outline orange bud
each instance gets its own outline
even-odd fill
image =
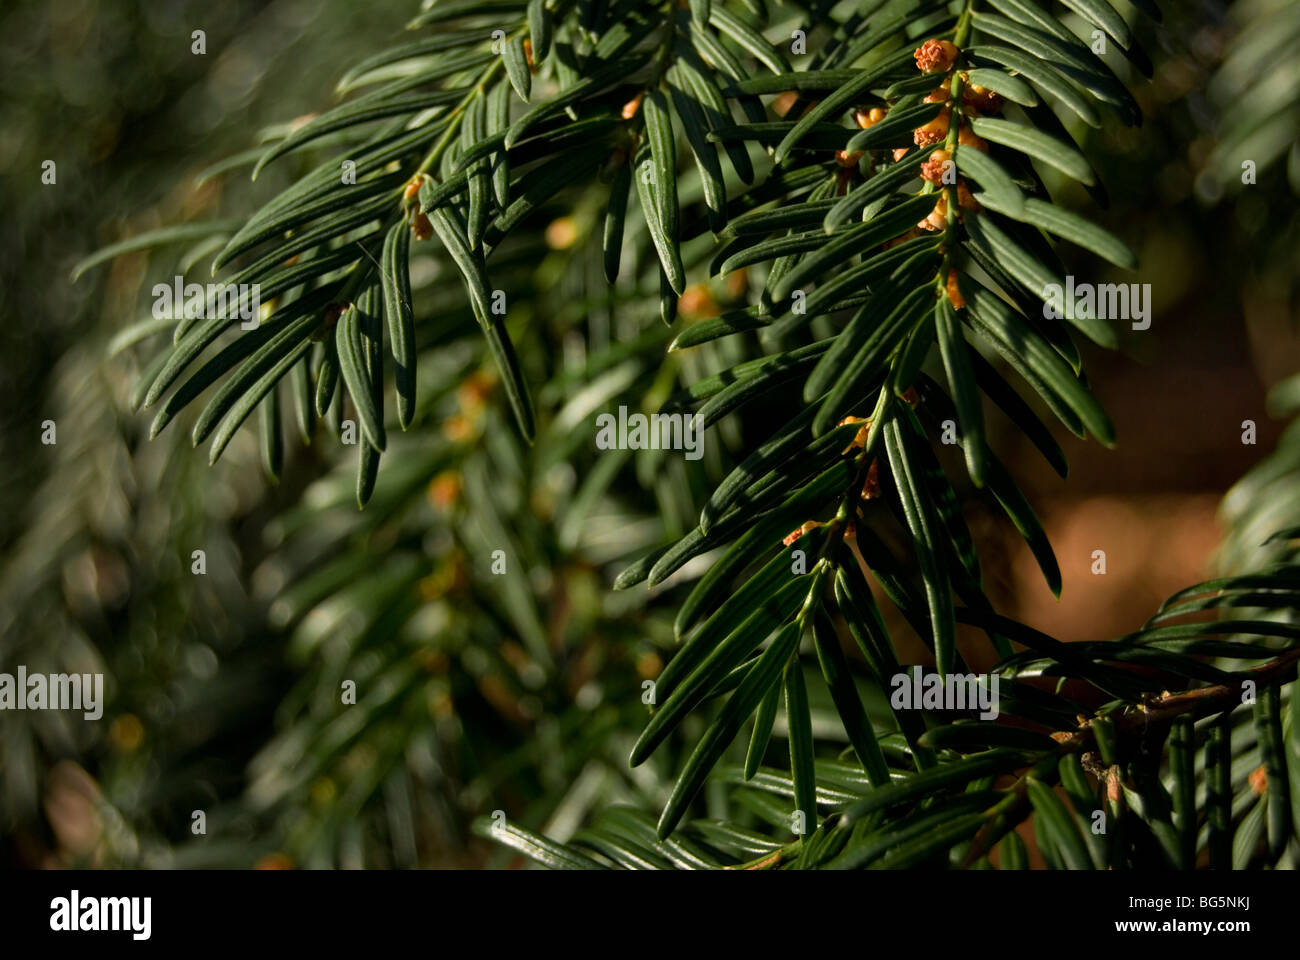
[[[661,658],[655,652],[646,652],[639,656],[635,665],[636,672],[643,679],[652,679],[658,676],[664,667]]]
[[[423,183],[431,179],[427,173],[421,173],[414,176],[407,183],[403,192],[403,201],[409,201],[417,197],[419,190]]]
[[[1266,767],[1261,765],[1249,774],[1248,781],[1253,793],[1258,796],[1265,794],[1267,787],[1267,774]]]
[[[945,102],[950,99],[950,92],[947,85],[943,85],[930,92],[924,99],[925,103]]]
[[[972,85],[963,89],[963,105],[971,112],[982,115],[986,115],[998,112],[1002,105],[1002,98],[996,93],[978,85]]]
[[[792,108],[799,98],[798,91],[785,91],[774,98],[771,105],[774,112],[779,116],[784,117]]]
[[[841,167],[848,168],[856,167],[863,155],[863,151],[859,151],[849,152],[845,150],[839,150],[836,154],[836,161]]]
[[[724,281],[724,286],[727,296],[733,300],[743,298],[748,289],[748,283],[747,272],[745,268],[740,268],[727,275]]]
[[[622,119],[629,120],[635,116],[639,109],[646,92],[642,91],[635,95],[632,99],[623,105],[621,112]]]
[[[869,466],[867,475],[861,493],[861,498],[869,500],[877,498],[881,496],[882,492],[879,481],[878,472],[879,460],[873,460]]]
[[[946,226],[947,218],[947,192],[939,194],[939,199],[932,211],[925,219],[917,224],[918,228],[929,231],[937,231],[942,229]]]
[[[981,208],[979,204],[974,198],[967,186],[965,180],[959,180],[957,187],[958,206],[963,209],[978,212]]]
[[[946,72],[953,66],[960,51],[955,45],[948,41],[928,39],[915,51],[914,56],[918,69],[925,73],[939,73]]]
[[[443,510],[450,508],[459,499],[463,486],[460,476],[456,472],[448,470],[440,473],[433,478],[428,489],[428,496],[433,505]]]
[[[821,522],[817,521],[807,521],[798,528],[782,539],[783,545],[788,546],[795,542],[804,535],[819,527],[825,525]]]
[[[929,157],[921,166],[921,177],[927,181],[936,185],[941,184],[944,171],[946,166],[951,160],[951,155],[945,150],[940,149],[932,152]]]
[[[973,133],[967,126],[963,125],[959,130],[958,137],[958,144],[961,146],[968,146],[983,152],[988,152],[988,143],[984,140]]]
[[[533,57],[533,51],[530,38],[525,38],[522,44],[527,65],[530,71],[535,71],[536,68]]]
[[[427,216],[422,213],[416,213],[411,222],[412,233],[417,240],[422,241],[429,239],[432,235],[433,229]]]
[[[957,271],[951,268],[947,277],[946,288],[947,296],[955,309],[961,309],[965,307],[966,303],[960,291],[957,280]]]
[[[901,160],[908,152],[911,148],[903,147],[895,148],[893,152],[893,158],[895,162]]]
[[[711,318],[720,315],[721,309],[708,286],[704,284],[696,284],[686,288],[679,300],[678,305],[680,314],[687,319],[692,320]]]
[[[459,414],[455,414],[445,420],[442,425],[442,433],[450,442],[457,443],[468,439],[474,434],[473,426],[467,418]]]
[[[846,454],[855,449],[862,449],[865,445],[871,423],[869,419],[853,416],[849,416],[844,418],[839,422],[838,427],[850,423],[859,423],[863,424],[850,443],[841,453]]]
[[[559,250],[567,249],[572,246],[577,237],[577,227],[572,217],[559,217],[548,224],[544,234],[547,245],[550,249]]]
[[[494,378],[482,370],[477,370],[470,373],[457,387],[457,401],[462,412],[471,416],[476,416],[491,393],[494,385]]]
[[[882,121],[888,113],[887,109],[876,107],[868,109],[860,109],[855,112],[854,119],[858,126],[863,129],[867,129]]]
[[[945,106],[935,118],[914,131],[914,142],[917,146],[924,147],[930,146],[941,141],[947,136],[950,116],[950,108]]]

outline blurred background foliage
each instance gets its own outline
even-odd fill
[[[417,430],[395,438],[368,508],[354,509],[355,455],[319,432],[308,446],[292,430],[279,483],[266,480],[254,431],[243,431],[215,468],[174,430],[148,442],[148,418],[131,411],[144,351],[113,338],[148,309],[147,290],[202,252],[175,247],[123,257],[70,284],[70,267],[92,249],[167,223],[242,214],[303,171],[285,162],[251,185],[241,171],[194,183],[209,165],[245,150],[289,120],[331,104],[340,71],[391,41],[412,13],[409,3],[353,4],[340,0],[210,3],[17,0],[0,13],[0,166],[11,210],[0,258],[0,670],[105,672],[108,705],[98,724],[54,712],[6,714],[0,727],[0,858],[11,866],[470,866],[514,862],[514,855],[470,836],[471,819],[496,811],[564,840],[613,802],[658,807],[701,721],[633,771],[625,759],[645,716],[640,684],[658,674],[671,643],[674,579],[653,590],[609,591],[625,560],[692,527],[699,500],[678,459],[628,451],[599,456],[576,425],[619,403],[656,405],[686,366],[692,378],[733,361],[726,344],[661,360],[671,334],[658,320],[657,289],[608,291],[601,272],[599,201],[585,198],[539,214],[535,227],[494,262],[494,280],[511,294],[511,321],[539,411],[539,443],[522,444],[461,296],[432,259],[413,261],[423,380]],[[1295,323],[1296,61],[1277,48],[1249,53],[1276,17],[1299,19],[1286,0],[1247,0],[1230,9],[1206,0],[1167,5],[1163,26],[1144,25],[1156,76],[1134,87],[1146,121],[1136,130],[1108,123],[1086,143],[1111,194],[1108,210],[1065,194],[1140,251],[1140,275],[1094,278],[1152,283],[1155,315],[1149,332],[1123,332],[1118,354],[1083,347],[1092,383],[1118,425],[1118,451],[1059,437],[1073,468],[1068,482],[1045,470],[1022,437],[995,438],[1051,535],[1065,576],[1062,601],[1050,598],[1013,530],[976,511],[970,520],[999,609],[1065,640],[1102,639],[1136,628],[1167,595],[1207,574],[1219,535],[1217,499],[1272,448],[1279,433],[1264,394],[1300,366]],[[711,817],[780,821],[758,792],[734,798],[713,782],[704,801]],[[1248,525],[1228,503],[1227,529],[1248,529],[1221,560],[1236,570],[1251,567],[1265,522]],[[1257,186],[1232,190],[1232,144],[1262,138]],[[691,291],[685,321],[740,298],[744,288],[719,283]],[[830,705],[813,699],[814,733],[843,737]],[[1103,546],[1111,562],[1107,577],[1089,575],[1091,551]],[[339,709],[343,681],[356,681],[357,706]],[[1240,442],[1244,419],[1258,421],[1257,444]],[[508,574],[491,574],[493,550],[505,550]],[[45,419],[57,423],[57,445],[40,444]],[[193,29],[206,31],[207,54],[191,53]],[[57,163],[57,184],[40,183],[43,161]],[[194,810],[206,812],[207,835],[192,834]],[[192,551],[202,549],[207,573],[192,574]],[[733,445],[745,424],[725,423]]]

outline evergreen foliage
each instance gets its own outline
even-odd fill
[[[1085,376],[1079,338],[1113,349],[1116,329],[1086,297],[1070,304],[1061,242],[1123,270],[1137,267],[1125,242],[1100,224],[1107,194],[1078,132],[1141,124],[1133,86],[1153,70],[1142,44],[1161,14],[1149,0],[1119,9],[1108,0],[866,0],[860,3],[454,0],[430,4],[410,22],[410,36],[346,69],[333,108],[276,129],[203,175],[276,184],[236,217],[168,226],[99,251],[77,266],[77,276],[120,254],[149,248],[195,283],[257,284],[265,307],[254,330],[206,305],[201,316],[140,319],[118,341],[147,357],[133,402],[152,416],[151,436],[183,430],[214,462],[255,435],[266,474],[279,479],[294,448],[311,444],[330,468],[268,521],[264,576],[281,587],[269,611],[298,675],[252,772],[239,817],[280,819],[296,860],[332,864],[356,846],[366,863],[416,864],[423,835],[456,836],[458,806],[481,810],[477,831],[552,868],[1024,867],[1028,829],[1050,868],[1295,867],[1300,859],[1300,722],[1294,443],[1245,481],[1226,507],[1237,538],[1227,575],[1178,593],[1132,635],[1067,645],[996,611],[962,507],[977,499],[995,506],[1024,538],[1051,590],[1061,592],[1060,568],[1031,504],[987,437],[986,417],[1013,425],[1062,477],[1068,466],[1048,422],[1112,446],[1116,432]],[[698,463],[664,449],[595,449],[592,417],[619,401],[643,413],[694,415],[706,439]],[[899,703],[891,694],[913,667],[996,698],[999,716]],[[931,652],[927,664],[902,663],[879,603],[892,605]],[[358,702],[339,710],[338,687],[350,679]],[[526,796],[498,797],[525,768]]]

